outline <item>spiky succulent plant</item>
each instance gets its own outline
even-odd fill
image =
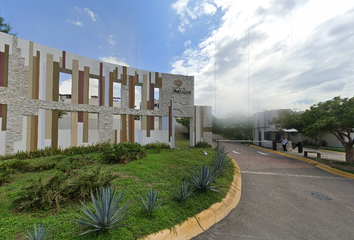
[[[231,161],[227,156],[228,155],[224,154],[218,153],[213,156],[211,163],[212,168],[214,169],[214,173],[219,176],[222,172],[226,165]]]
[[[157,190],[154,194],[153,189],[152,187],[145,195],[146,196],[140,196],[140,204],[142,208],[142,210],[150,214],[159,207],[162,203],[162,201],[160,200],[158,200],[158,192]]]
[[[94,209],[93,213],[85,204],[80,201],[84,208],[80,208],[85,215],[85,217],[79,215],[80,220],[73,220],[78,224],[90,228],[90,230],[84,232],[79,235],[83,235],[92,232],[96,232],[100,233],[110,229],[112,229],[122,225],[122,221],[123,221],[132,213],[130,208],[131,202],[123,204],[118,210],[117,207],[122,198],[124,193],[122,192],[119,193],[115,200],[116,187],[111,187],[108,186],[104,187],[100,187],[98,192],[96,188],[96,198],[91,190],[91,196],[93,203]]]
[[[201,167],[200,164],[197,170],[194,166],[193,171],[189,172],[190,176],[190,181],[194,188],[198,189],[204,192],[208,190],[208,189],[217,192],[221,192],[217,190],[218,186],[212,186],[212,183],[214,183],[218,176],[218,174],[214,173],[214,169],[212,167],[203,164]]]
[[[173,193],[175,197],[176,197],[178,201],[182,202],[184,201],[194,194],[193,190],[195,189],[193,187],[189,187],[189,184],[186,182],[182,180],[180,186],[178,185],[175,186],[173,190]]]
[[[35,223],[34,226],[34,230],[33,235],[27,231],[28,233],[29,234],[25,237],[29,240],[44,240],[49,239],[50,233],[49,228],[49,224],[46,228],[43,222],[41,222],[39,227],[37,230],[36,225]]]

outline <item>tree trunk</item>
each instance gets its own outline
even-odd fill
[[[354,163],[354,152],[353,143],[342,143],[345,149],[346,153],[346,162],[350,163]]]

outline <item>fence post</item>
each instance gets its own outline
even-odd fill
[[[298,142],[298,153],[303,153],[303,142]]]
[[[276,140],[273,140],[272,143],[272,150],[275,150],[276,152],[277,148],[277,144]]]

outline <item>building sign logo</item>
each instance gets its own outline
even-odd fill
[[[183,82],[182,84],[182,81],[179,79],[175,81],[175,85],[179,87],[182,86]]]

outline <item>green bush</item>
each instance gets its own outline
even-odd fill
[[[170,145],[166,143],[159,142],[155,142],[153,143],[149,143],[143,146],[147,149],[170,149]]]
[[[5,183],[10,183],[11,175],[12,171],[8,169],[4,169],[6,170],[0,170],[0,186]]]
[[[146,156],[147,152],[145,148],[140,145],[139,143],[125,142],[124,143],[114,144],[110,144],[105,146],[105,150],[103,154],[103,161],[107,163],[127,163],[130,161],[139,159],[145,156]]]
[[[89,190],[97,188],[100,186],[107,186],[110,182],[119,177],[108,173],[101,172],[101,166],[99,166],[91,171],[87,171],[86,169],[78,169],[66,172],[59,172],[45,183],[42,182],[41,178],[28,180],[24,185],[19,193],[17,198],[13,201],[13,207],[19,210],[25,210],[38,209],[45,210],[49,209],[60,208],[60,205],[66,203],[79,200],[77,199],[89,199]]]
[[[211,145],[206,142],[202,141],[204,142],[200,141],[198,141],[194,147],[201,148],[208,148],[213,147]]]

